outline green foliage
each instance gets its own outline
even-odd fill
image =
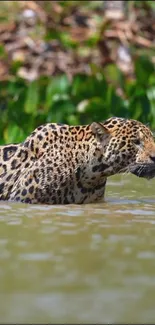
[[[101,121],[111,116],[122,116],[140,120],[145,123],[149,123],[155,129],[155,77],[153,64],[145,57],[140,57],[135,63],[136,79],[132,80],[125,79],[119,70],[110,66],[111,78],[115,83],[107,81],[105,71],[95,71],[89,76],[82,74],[75,75],[71,82],[66,75],[55,76],[51,77],[42,77],[38,80],[30,83],[16,77],[11,80],[0,82],[0,112],[1,116],[0,133],[0,142],[5,143],[22,141],[34,128],[43,123],[52,122],[57,122],[73,124],[83,124],[90,123],[94,120]],[[123,96],[118,95],[116,90],[117,88],[115,84],[116,81],[122,84]]]
[[[36,20],[28,38],[41,41],[47,45],[56,43],[62,56],[57,60],[58,67],[54,71],[55,75],[50,77],[42,76],[37,80],[30,82],[18,77],[19,68],[23,66],[22,60],[18,59],[11,60],[4,45],[5,41],[0,47],[0,59],[2,63],[2,69],[6,62],[9,67],[9,73],[6,81],[0,80],[0,114],[1,118],[0,129],[0,144],[6,143],[23,141],[28,134],[36,127],[41,124],[49,122],[56,122],[72,124],[85,124],[94,121],[102,121],[111,116],[120,116],[128,118],[138,119],[144,123],[149,123],[152,128],[155,129],[155,72],[154,65],[151,61],[152,56],[154,60],[154,46],[152,40],[152,47],[146,48],[140,45],[129,44],[134,65],[135,77],[131,78],[122,73],[115,63],[105,64],[104,68],[100,69],[95,60],[90,60],[89,67],[90,75],[80,74],[76,74],[71,81],[66,75],[73,75],[66,65],[66,74],[61,75],[57,75],[62,71],[59,66],[59,62],[68,55],[73,59],[77,59],[86,63],[93,49],[96,59],[100,54],[100,58],[110,60],[106,56],[106,37],[104,40],[104,33],[111,23],[103,19],[103,14],[99,15],[99,12],[103,13],[103,1],[59,1],[52,7],[52,2],[48,1],[41,1],[43,10],[39,11],[39,17],[43,12],[47,19],[41,21],[40,19]],[[148,13],[153,12],[155,8],[155,1],[129,1],[128,6],[133,13],[133,18],[140,9],[143,14],[136,20],[137,24],[135,30],[139,27],[139,35],[143,36],[143,42],[147,36],[149,40],[154,39],[151,35],[151,25],[143,24],[143,20],[149,21],[148,17]],[[20,22],[20,16],[22,12],[20,1],[2,1],[0,18],[0,22]],[[16,36],[11,33],[10,38],[6,39],[6,44],[12,43],[12,34],[15,39],[13,44],[16,50]],[[90,32],[85,34],[82,29],[85,23]],[[30,60],[35,60],[35,56],[30,56],[30,50],[26,55]],[[78,24],[77,21],[82,17],[84,18]],[[47,53],[51,52],[56,50],[51,48]],[[45,60],[40,55],[40,59]],[[76,32],[79,32],[75,38]]]

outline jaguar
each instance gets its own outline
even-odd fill
[[[102,122],[93,122],[88,125],[83,125],[71,126],[64,124],[48,123],[38,127],[21,143],[4,145],[0,146],[0,200],[17,201],[26,203],[41,204],[82,204],[103,201],[106,186],[107,178],[118,173],[131,173],[139,177],[150,179],[155,176],[155,146],[153,134],[147,126],[138,121],[134,120],[117,117],[112,117]]]

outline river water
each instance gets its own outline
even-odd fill
[[[155,180],[148,181],[131,176],[123,176],[110,177],[107,187],[105,201],[99,204],[58,206],[34,205],[0,202],[0,322],[37,323],[132,323],[155,323]]]

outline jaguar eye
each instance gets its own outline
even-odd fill
[[[138,139],[134,139],[133,141],[135,145],[140,145],[141,143],[142,142]]]

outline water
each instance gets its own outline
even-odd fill
[[[0,202],[0,321],[7,323],[11,322],[26,323],[117,323],[151,323],[155,322],[155,180],[150,181],[139,179],[134,176],[118,176],[109,179],[106,194],[105,202],[99,204],[60,206],[34,205]]]

